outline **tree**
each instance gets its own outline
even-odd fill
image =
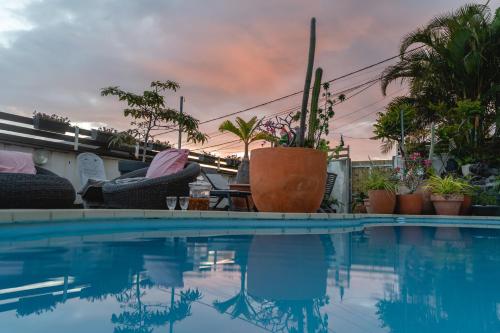
[[[124,116],[135,119],[130,123],[133,128],[127,132],[137,139],[142,146],[142,160],[145,161],[146,153],[148,144],[158,133],[158,131],[171,129],[177,126],[181,126],[186,133],[188,142],[203,143],[207,140],[207,136],[198,130],[199,121],[191,116],[171,108],[166,107],[165,97],[161,94],[168,90],[176,92],[180,87],[178,83],[171,81],[154,81],[150,83],[151,90],[146,90],[141,94],[137,94],[122,90],[117,86],[112,86],[101,89],[101,95],[106,96],[110,95],[117,96],[119,101],[125,101],[128,107],[124,109]]]
[[[432,103],[445,103],[452,108],[457,100],[481,101],[483,107],[492,108],[496,114],[496,139],[500,136],[500,9],[496,10],[496,15],[492,16],[488,5],[468,4],[451,13],[438,16],[429,22],[425,27],[417,29],[404,37],[400,47],[401,58],[397,64],[388,67],[382,74],[382,90],[384,95],[389,84],[397,80],[409,83],[411,95]],[[407,51],[416,46],[421,47],[411,52]]]
[[[229,120],[224,121],[219,127],[219,131],[232,133],[244,142],[244,156],[242,162],[239,167],[236,182],[242,184],[249,184],[249,145],[253,142],[260,140],[266,140],[269,138],[268,134],[260,131],[259,128],[262,121],[255,116],[248,121],[246,121],[239,117],[236,118],[235,124]]]

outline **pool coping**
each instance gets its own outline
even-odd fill
[[[188,219],[192,220],[221,219],[239,220],[243,219],[262,220],[332,220],[330,221],[376,218],[394,219],[396,223],[399,219],[421,220],[444,219],[470,221],[475,221],[479,223],[483,221],[500,225],[500,217],[472,216],[416,215],[382,214],[360,214],[338,213],[278,213],[256,212],[198,211],[143,210],[136,209],[9,209],[5,210],[0,210],[0,225],[19,223],[40,223],[64,221],[81,221],[101,219],[156,219],[169,220]]]

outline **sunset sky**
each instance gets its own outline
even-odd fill
[[[186,98],[185,110],[202,121],[252,106],[302,89],[306,65],[310,17],[316,16],[318,37],[315,66],[322,66],[327,80],[397,54],[399,42],[404,34],[425,23],[435,15],[458,7],[465,2],[449,0],[317,0],[144,0],[140,1],[110,0],[0,0],[0,111],[31,115],[34,110],[66,116],[85,127],[104,125],[126,130],[129,121],[122,116],[122,105],[110,97],[100,97],[100,88],[115,84],[126,90],[141,92],[152,80],[175,80],[182,86],[179,92],[168,95],[168,105],[177,108],[181,94]],[[384,99],[378,84],[338,106],[331,127],[331,142],[335,145],[341,132],[350,146],[353,159],[382,158],[378,142],[366,139],[372,135],[371,126],[376,115],[391,98],[406,91],[398,84],[391,86],[388,97]],[[300,105],[301,95],[241,114],[245,119],[255,115],[260,117]],[[331,87],[334,92],[374,78],[384,69],[383,65],[337,82]],[[205,144],[209,146],[235,140],[231,135],[218,135]],[[221,145],[223,155],[241,151],[242,145]],[[214,134],[220,122],[211,122],[200,127],[205,133]],[[500,0],[490,1],[492,9],[500,6]],[[166,138],[175,143],[175,134]]]

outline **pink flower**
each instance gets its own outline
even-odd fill
[[[432,161],[427,159],[425,161],[424,159],[424,164],[426,167],[430,167],[432,165]]]

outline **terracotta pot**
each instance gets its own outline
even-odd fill
[[[253,150],[251,155],[250,172],[250,181],[254,203],[260,212],[294,212],[313,213],[319,209],[324,195],[326,180],[327,157],[326,153],[318,150],[305,148],[289,148],[280,147],[276,148],[264,148]]]
[[[393,192],[386,190],[368,190],[369,204],[371,213],[376,214],[390,214],[394,213],[396,205],[396,196]]]
[[[371,207],[370,208],[370,203],[369,199],[364,199],[363,202],[364,200],[364,205],[366,209],[366,213],[371,214],[373,213]]]
[[[400,214],[415,215],[420,215],[422,211],[422,207],[423,203],[422,195],[419,193],[415,193],[411,194],[405,194],[397,196],[399,211]]]
[[[471,214],[472,206],[472,200],[471,196],[467,195],[464,195],[464,200],[462,203],[460,211],[460,215],[469,215]]]
[[[464,200],[464,195],[453,195],[449,196],[435,195],[431,195],[431,199],[438,215],[459,215],[462,203]]]
[[[234,207],[239,210],[245,211],[247,210],[247,206],[246,201],[244,198],[233,197],[232,200]],[[250,184],[230,184],[230,190],[246,191],[251,192],[251,189]],[[249,205],[249,210],[252,211],[254,210],[254,204],[251,196],[248,197]]]
[[[366,214],[367,212],[366,206],[363,204],[359,203],[357,204],[356,204],[353,210],[353,213],[356,214]]]
[[[425,215],[433,215],[435,214],[435,210],[433,204],[431,200],[431,191],[426,188],[426,185],[424,180],[424,184],[420,185],[417,189],[416,193],[420,193],[422,197],[422,214]]]

